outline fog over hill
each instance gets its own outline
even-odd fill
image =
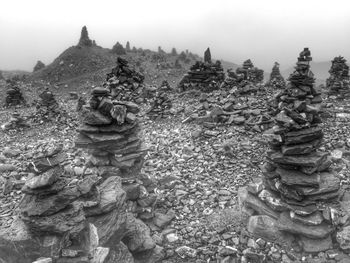
[[[282,65],[295,65],[295,56],[303,47],[309,47],[312,52],[314,61],[329,61],[339,54],[350,59],[350,35],[344,34],[350,26],[349,5],[348,1],[339,0],[334,3],[328,0],[312,0],[308,1],[292,0],[240,1],[223,0],[218,3],[211,1],[190,1],[180,0],[175,2],[155,0],[145,1],[136,0],[126,1],[105,0],[98,4],[94,1],[42,0],[30,1],[19,0],[3,2],[0,12],[0,69],[5,70],[21,69],[31,71],[38,59],[48,65],[65,49],[75,44],[82,25],[86,25],[97,44],[105,48],[110,48],[118,41],[124,45],[129,40],[132,46],[155,50],[160,46],[168,53],[174,46],[179,51],[187,50],[200,55],[209,45],[214,57],[240,65],[249,57],[256,66],[269,72],[275,61],[280,62],[282,68],[289,68]]]

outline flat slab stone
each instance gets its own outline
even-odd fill
[[[238,192],[238,196],[240,204],[252,209],[261,215],[267,215],[273,218],[277,219],[279,216],[279,214],[267,205],[257,197],[248,192],[248,191],[245,187],[241,187]]]
[[[317,139],[321,139],[323,136],[322,128],[318,127],[311,127],[313,128],[301,129],[303,130],[289,132],[284,134],[284,144],[287,145],[292,145],[306,143]]]
[[[258,195],[259,198],[263,201],[270,207],[276,211],[280,212],[285,211],[288,209],[288,205],[279,198],[276,194],[271,191],[264,189]]]
[[[282,212],[280,215],[278,222],[278,229],[282,231],[285,231],[290,233],[299,235],[314,239],[320,239],[328,237],[334,230],[331,226],[325,223],[315,226],[306,225],[296,222],[293,221],[290,217],[290,213],[288,212]]]
[[[324,251],[329,250],[333,248],[333,244],[332,241],[331,236],[327,236],[326,238],[318,239],[314,239],[308,238],[304,236],[300,236],[299,243],[299,244],[302,248],[304,252],[309,253],[318,253]]]
[[[290,217],[293,221],[306,225],[320,225],[323,221],[324,219],[321,212],[319,211],[317,211],[309,215],[305,215],[303,216],[299,215],[292,211],[290,211]]]
[[[320,145],[322,141],[321,139],[317,139],[307,143],[292,145],[284,145],[281,147],[281,151],[283,155],[292,155],[307,154],[312,152],[316,150]]]
[[[104,125],[111,124],[112,120],[110,117],[104,115],[98,111],[96,110],[88,109],[84,107],[83,108],[81,112],[81,116],[82,122],[91,125]]]
[[[300,194],[305,196],[314,195],[324,194],[325,193],[337,191],[340,187],[340,178],[336,177],[334,173],[323,172],[318,174],[320,179],[318,188],[302,186],[295,186],[295,188]]]
[[[298,167],[302,167],[306,166],[311,167],[317,167],[321,165],[321,163],[325,161],[327,157],[328,153],[319,152],[315,152],[310,154],[305,155],[289,156],[285,156],[280,152],[268,152],[268,158],[272,161],[278,164],[286,165],[290,165]]]
[[[55,169],[51,169],[37,176],[35,176],[26,181],[25,186],[26,187],[31,189],[35,189],[44,187],[52,185],[57,179],[59,172],[62,169],[56,168]]]
[[[296,170],[289,170],[281,168],[276,168],[276,173],[280,176],[281,180],[281,182],[287,185],[293,186],[294,185],[299,185],[313,187],[318,187],[320,183],[320,177],[319,173],[315,173],[310,175],[308,175]]]

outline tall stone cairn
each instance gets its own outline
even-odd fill
[[[86,25],[85,27],[84,25],[81,31],[81,34],[80,39],[78,45],[79,46],[84,46],[89,47],[93,46],[93,42],[92,41],[89,37],[87,29]]]
[[[103,85],[105,87],[111,91],[111,95],[114,99],[121,100],[130,101],[139,103],[143,100],[139,97],[145,87],[143,83],[144,79],[144,75],[138,72],[129,66],[128,61],[118,56],[117,60],[117,64],[107,76],[106,80]]]
[[[340,181],[336,175],[330,168],[331,162],[328,153],[319,150],[323,135],[322,129],[318,125],[321,121],[319,114],[321,100],[320,93],[314,87],[314,80],[309,64],[312,59],[310,51],[306,47],[300,54],[294,73],[290,74],[288,86],[277,96],[279,112],[275,118],[275,125],[268,137],[270,149],[267,153],[267,161],[262,167],[263,178],[239,190],[239,197],[241,205],[251,215],[248,222],[248,230],[255,235],[273,241],[291,244],[292,240],[296,240],[304,252],[314,253],[330,249],[333,245],[331,235],[335,232],[335,227],[338,223],[337,219],[336,200],[339,195]]]
[[[272,87],[275,88],[284,88],[286,84],[284,79],[280,72],[279,66],[281,65],[277,62],[275,62],[271,72],[270,74],[270,78],[267,84]]]
[[[350,94],[349,71],[349,67],[346,63],[346,60],[341,56],[337,56],[339,57],[335,57],[332,61],[331,69],[329,70],[330,76],[326,81],[327,88],[329,89],[329,95],[335,95],[341,97],[349,96]]]

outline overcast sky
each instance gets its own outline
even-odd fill
[[[129,40],[132,46],[156,50],[159,45],[167,52],[174,46],[179,51],[187,49],[201,55],[209,45],[213,57],[240,64],[249,57],[255,65],[269,71],[275,61],[279,61],[282,69],[295,63],[298,53],[306,46],[310,48],[314,61],[327,61],[338,55],[342,55],[350,61],[350,1],[346,0],[218,0],[97,0],[2,0],[0,7],[0,70],[17,69],[32,70],[37,60],[41,60],[46,64],[50,63],[67,48],[78,43],[82,25],[86,25],[91,39],[95,39],[98,45],[110,48],[118,41],[124,45]]]

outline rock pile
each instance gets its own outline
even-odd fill
[[[20,89],[19,86],[12,82],[8,84],[6,95],[6,105],[9,106],[19,105],[26,102],[25,101],[24,98]]]
[[[29,127],[29,125],[26,120],[22,117],[21,117],[19,113],[15,111],[12,115],[9,121],[1,125],[1,129],[4,131],[21,129],[24,128]]]
[[[217,61],[214,63],[211,62],[211,57],[209,47],[204,54],[205,60],[204,62],[197,61],[190,69],[188,73],[184,75],[178,86],[180,91],[186,91],[190,89],[197,89],[206,92],[218,89],[221,83],[225,79],[225,74],[222,66],[220,61]]]
[[[330,76],[326,81],[326,84],[329,90],[329,95],[335,95],[341,97],[349,96],[350,92],[349,81],[349,67],[346,63],[346,61],[342,56],[338,56],[333,59],[331,69],[329,70]]]
[[[150,192],[154,187],[154,183],[150,179],[139,173],[142,164],[145,151],[137,135],[140,128],[135,115],[139,110],[138,106],[131,102],[112,101],[109,91],[104,88],[94,88],[88,105],[84,106],[81,115],[82,121],[76,140],[76,147],[88,149],[89,160],[82,172],[71,171],[66,163],[66,154],[62,151],[63,145],[54,145],[35,160],[30,167],[34,175],[27,180],[22,190],[25,195],[20,205],[21,217],[26,226],[13,225],[13,229],[20,228],[21,231],[16,230],[17,235],[6,236],[0,243],[0,261],[9,263],[22,262],[29,263],[39,258],[46,257],[57,263],[80,262],[134,262],[134,258],[140,262],[158,262],[162,254],[162,248],[158,247],[150,236],[150,230],[140,219],[136,219],[135,214],[142,218],[152,218],[153,214],[152,208],[157,198],[155,194]]]
[[[309,64],[312,58],[309,50],[305,48],[300,54],[295,71],[291,74],[287,88],[279,93],[278,100],[279,112],[275,118],[276,124],[269,135],[269,142],[271,150],[267,152],[267,161],[262,167],[264,179],[239,190],[239,198],[242,205],[252,215],[249,219],[248,230],[255,235],[270,240],[283,243],[290,243],[293,239],[297,240],[303,251],[313,253],[327,250],[332,248],[332,235],[338,222],[337,214],[334,202],[339,195],[340,181],[334,172],[330,170],[331,162],[328,153],[319,150],[323,135],[322,129],[317,125],[321,122],[319,115],[320,103],[320,94],[313,86],[314,80]]]
[[[107,78],[103,86],[109,89],[113,98],[119,100],[123,100],[135,102],[140,102],[140,95],[143,89],[144,76],[140,73],[129,67],[128,61],[118,56],[117,61],[117,66],[112,69],[111,73],[107,74]]]
[[[248,60],[244,61],[243,66],[236,69],[236,72],[233,72],[230,68],[228,71],[228,76],[221,85],[221,89],[229,90],[233,88],[237,88],[237,94],[240,95],[256,93],[262,89],[261,83],[263,80],[264,73],[263,70],[256,68],[253,64],[249,58]]]
[[[151,119],[163,118],[169,116],[172,105],[171,99],[168,97],[169,89],[171,90],[170,86],[167,81],[163,81],[163,82],[159,89],[157,90],[150,109],[147,114]]]
[[[275,62],[270,75],[270,79],[267,83],[268,86],[275,88],[284,88],[286,84],[284,79],[280,72],[279,66],[281,65],[277,62]]]
[[[34,116],[33,117],[34,121],[48,121],[53,120],[60,116],[63,112],[55,98],[54,94],[47,88],[39,95],[40,100],[36,103],[36,112]]]
[[[225,90],[219,90],[209,93],[202,93],[199,100],[200,104],[195,112],[183,122],[192,121],[202,124],[208,128],[216,126],[216,123],[220,123],[240,125],[245,125],[247,130],[253,130],[259,132],[266,130],[272,127],[273,121],[267,112],[265,105],[266,103],[263,97],[259,98],[247,97],[237,97],[235,93],[231,93]]]

